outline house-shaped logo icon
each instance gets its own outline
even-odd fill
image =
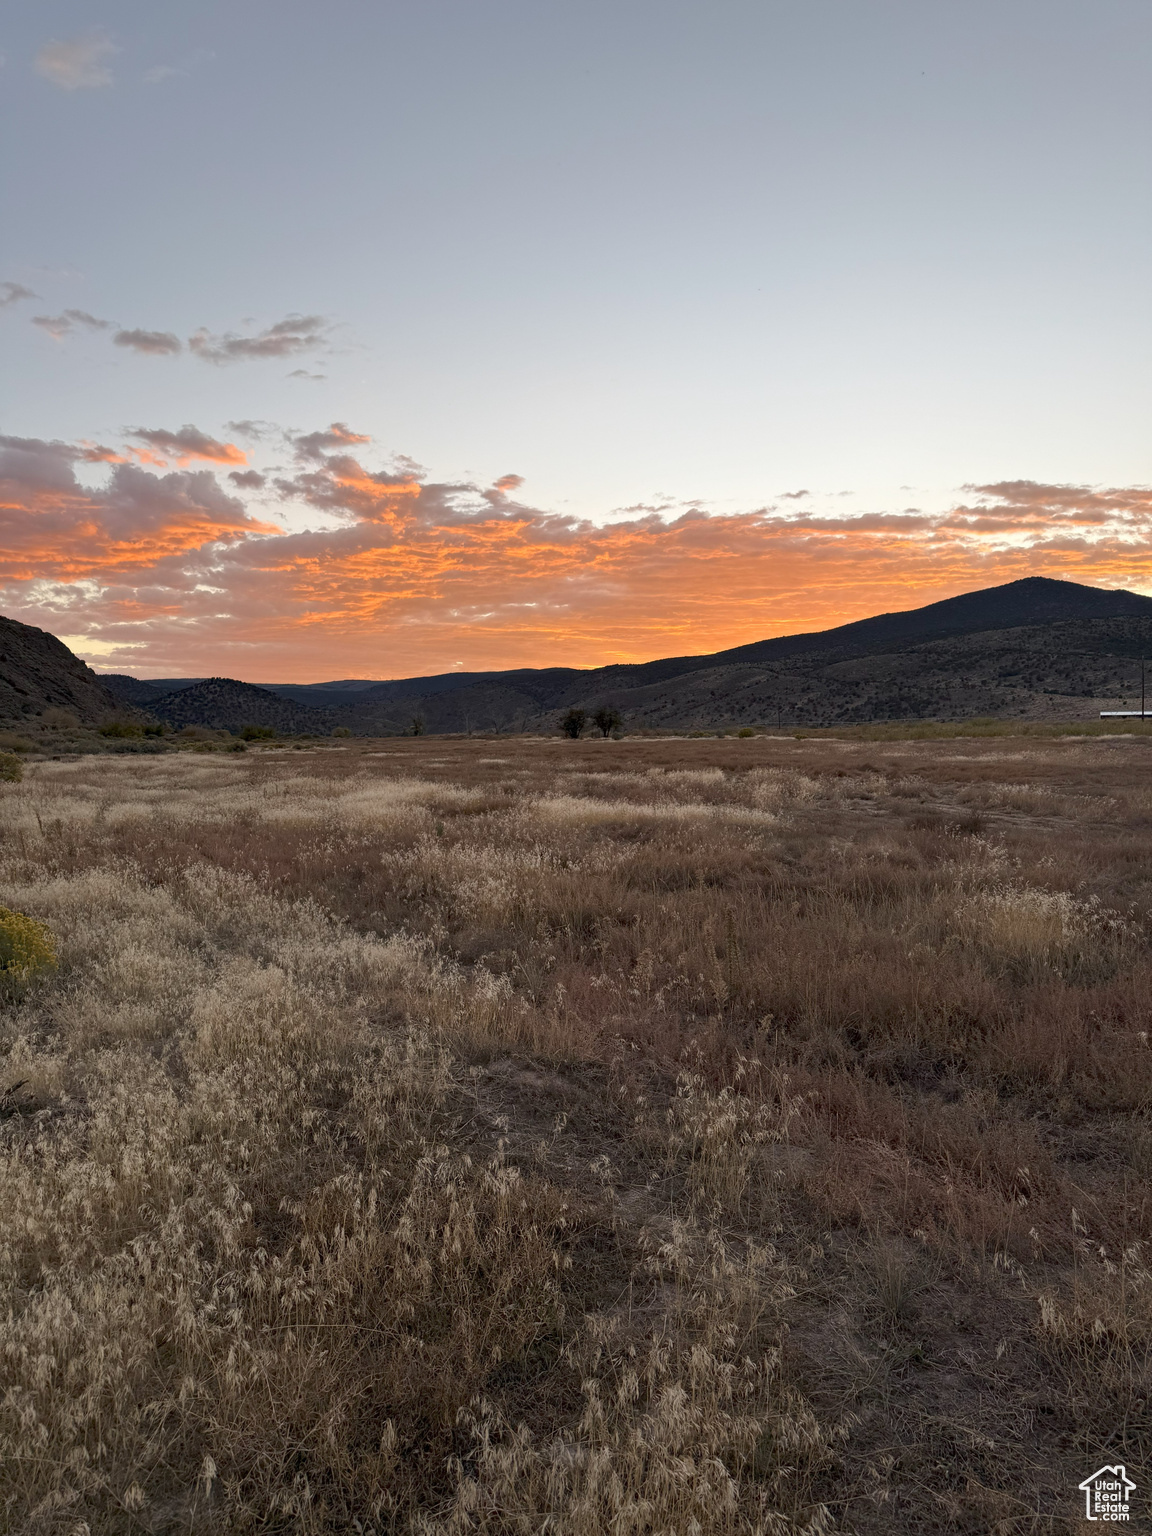
[[[1079,1489],[1084,1493],[1086,1502],[1086,1516],[1089,1521],[1126,1522],[1130,1519],[1129,1507],[1131,1496],[1137,1485],[1128,1477],[1124,1465],[1103,1466],[1079,1484]]]

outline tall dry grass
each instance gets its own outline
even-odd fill
[[[1140,1458],[1151,1426],[1147,1178],[1152,1174],[1148,814],[1141,741],[1012,741],[454,743],[31,763],[23,782],[0,785],[0,902],[48,927],[60,964],[0,1010],[1,1506],[13,1530],[522,1532],[1053,1529],[1093,1454]]]

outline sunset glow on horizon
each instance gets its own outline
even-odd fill
[[[0,249],[0,613],[54,632],[100,670],[282,682],[643,661],[820,629],[1035,574],[1152,592],[1152,337],[1147,70],[1152,14],[1139,0],[981,0],[948,9],[899,0],[726,0],[720,5],[435,3],[154,7],[53,0],[8,18],[2,49],[11,156]]]
[[[1106,586],[1152,589],[1152,491],[1011,483],[973,487],[948,511],[826,515],[803,510],[803,500],[737,514],[647,513],[599,524],[531,506],[518,476],[507,474],[491,485],[433,482],[408,463],[372,467],[368,437],[336,422],[324,430],[280,439],[283,463],[270,473],[233,469],[223,484],[207,465],[248,464],[247,452],[189,428],[141,432],[148,454],[12,438],[0,441],[0,589],[8,615],[67,636],[77,652],[102,668],[148,675],[231,675],[245,680],[318,682],[344,676],[391,677],[515,667],[592,666],[714,651],[775,635],[816,630],[1038,573]],[[92,465],[106,466],[103,483],[90,484]]]

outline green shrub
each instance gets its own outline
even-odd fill
[[[140,725],[124,721],[111,721],[100,728],[100,735],[107,738],[116,738],[121,739],[126,738],[139,737],[143,736],[143,729]]]
[[[143,731],[144,736],[149,737],[159,737],[163,735],[165,728],[162,722],[157,721],[145,725]]]
[[[248,724],[241,729],[240,734],[241,738],[246,741],[275,739],[277,733],[274,727]]]
[[[754,737],[757,734],[753,728],[745,726],[740,728],[736,733],[739,738],[745,739]]]
[[[0,906],[0,997],[19,998],[30,982],[39,976],[50,974],[58,967],[55,943],[49,928],[25,914]]]
[[[351,737],[352,733],[351,729],[346,726],[336,726],[331,733],[334,738],[347,738]]]
[[[15,782],[20,782],[23,777],[23,765],[18,757],[10,753],[0,751],[0,781]]]

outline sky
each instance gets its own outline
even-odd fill
[[[100,670],[285,682],[543,665],[586,666],[703,651],[848,621],[1036,573],[1152,592],[1152,10],[1144,0],[696,0],[411,0],[118,3],[42,0],[0,21],[0,613],[51,630]]]

